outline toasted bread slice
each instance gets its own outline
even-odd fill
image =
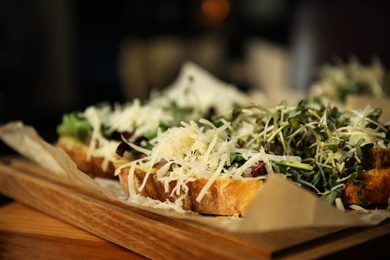
[[[379,169],[372,169],[368,171],[361,174],[359,178],[365,184],[365,188],[361,191],[362,197],[362,201],[360,201],[358,196],[358,192],[361,186],[361,183],[354,184],[347,182],[346,187],[343,191],[341,196],[341,200],[346,204],[355,204],[359,205],[362,203],[368,202],[372,204],[387,204],[388,200],[390,196],[390,168],[381,168]]]
[[[103,158],[99,157],[91,157],[89,160],[87,157],[88,150],[88,146],[74,137],[65,135],[59,137],[55,146],[59,147],[65,151],[75,163],[77,165],[78,169],[93,177],[97,176],[99,177],[111,179],[117,179],[118,177],[114,175],[115,169],[112,163],[108,163],[107,169],[103,169]]]
[[[137,194],[146,197],[164,202],[167,201],[174,202],[180,197],[184,196],[182,203],[183,209],[209,215],[220,215],[229,216],[237,214],[244,217],[256,194],[262,188],[263,181],[252,179],[235,180],[228,178],[217,178],[213,183],[204,196],[199,202],[196,200],[201,190],[207,182],[205,178],[186,183],[189,188],[187,194],[182,190],[179,195],[175,194],[171,195],[172,191],[176,185],[176,181],[171,181],[167,190],[165,190],[164,183],[158,180],[156,174],[150,174],[147,178],[146,184],[143,188],[139,190],[146,176],[145,172],[136,168],[134,174],[133,181],[130,182],[134,187]],[[119,178],[120,182],[125,192],[129,194],[129,167],[125,167],[120,169]],[[115,167],[120,166],[114,163]]]

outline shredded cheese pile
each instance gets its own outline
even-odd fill
[[[116,149],[121,141],[110,140],[105,137],[102,132],[103,126],[109,126],[108,131],[112,132],[116,131],[121,133],[126,132],[133,133],[134,137],[140,136],[148,132],[155,131],[159,126],[161,122],[169,123],[172,119],[171,115],[164,112],[162,108],[155,107],[151,107],[147,105],[142,105],[139,100],[133,100],[135,101],[122,107],[118,105],[112,109],[110,105],[94,106],[90,106],[84,111],[84,115],[92,127],[93,131],[91,137],[87,155],[88,161],[92,157],[102,157],[103,159],[102,166],[105,171],[110,163],[117,161]]]
[[[173,117],[170,113],[166,113],[163,109],[159,107],[155,107],[147,105],[142,105],[139,99],[135,99],[133,103],[122,108],[117,105],[110,115],[107,118],[107,124],[111,132],[116,131],[121,133],[126,132],[134,132],[133,134],[136,136],[141,136],[145,133],[150,132],[154,132],[159,126],[161,122],[168,124],[173,121]]]
[[[129,182],[129,186],[130,196],[136,195],[133,179],[133,175],[136,167],[146,171],[146,176],[139,190],[142,190],[150,174],[156,174],[158,180],[164,183],[165,192],[169,192],[169,183],[176,180],[176,185],[169,195],[181,195],[185,196],[188,191],[188,183],[197,179],[206,179],[207,181],[196,199],[199,203],[217,178],[243,179],[243,173],[258,161],[282,160],[287,158],[284,156],[272,156],[265,154],[264,150],[257,152],[248,149],[242,150],[236,146],[237,139],[227,135],[226,129],[231,125],[227,122],[219,127],[205,119],[201,119],[196,123],[192,121],[188,123],[182,122],[180,127],[171,128],[160,134],[150,142],[155,146],[151,151],[142,148],[130,142],[127,143],[134,149],[145,154],[144,158],[127,163],[118,168],[116,173],[119,174],[122,168],[130,167]],[[247,161],[242,165],[230,165],[230,157],[232,154],[240,154]],[[162,161],[167,163],[157,171],[153,171],[155,164]],[[260,179],[265,178],[263,175],[255,178]]]

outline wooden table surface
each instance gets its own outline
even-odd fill
[[[4,204],[0,208],[0,259],[32,259],[36,258],[43,259],[140,259],[146,259],[135,253],[101,238],[84,231],[78,228],[51,217],[45,214],[16,202],[11,202]]]

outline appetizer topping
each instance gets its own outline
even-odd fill
[[[359,175],[364,171],[377,167],[389,167],[389,150],[390,134],[387,128],[378,121],[382,110],[368,107],[362,111],[349,110],[342,112],[335,107],[321,103],[317,100],[304,100],[294,106],[284,103],[268,109],[258,106],[243,107],[235,110],[229,118],[219,118],[220,123],[231,122],[228,135],[240,139],[240,147],[254,151],[264,149],[266,153],[278,155],[299,156],[301,162],[273,162],[272,168],[277,172],[284,174],[298,183],[316,192],[332,204],[340,195],[345,186],[344,181],[358,182]],[[372,161],[374,157],[379,159]]]
[[[234,109],[230,116],[215,116],[211,121],[204,119],[187,123],[182,122],[180,127],[169,128],[166,132],[158,132],[156,137],[148,141],[149,147],[137,145],[124,137],[124,142],[135,152],[143,154],[143,158],[122,165],[117,171],[124,167],[130,167],[132,172],[136,167],[149,170],[145,178],[144,184],[158,162],[164,162],[155,173],[160,181],[167,187],[170,182],[175,181],[176,187],[173,192],[188,191],[187,183],[196,179],[204,179],[209,180],[196,200],[200,201],[212,183],[218,178],[242,179],[246,178],[265,179],[270,174],[280,174],[315,192],[330,203],[334,203],[340,196],[346,182],[359,183],[360,174],[374,167],[388,167],[390,163],[389,149],[390,135],[388,128],[378,121],[381,111],[367,107],[364,111],[349,110],[342,112],[335,107],[321,103],[317,100],[303,100],[294,106],[283,103],[269,109],[253,105]],[[371,159],[378,156],[383,158],[377,161]]]
[[[145,148],[150,149],[148,141],[155,137],[158,131],[164,131],[169,127],[179,126],[181,121],[187,122],[201,118],[209,119],[215,114],[232,109],[236,103],[243,103],[248,101],[245,95],[232,86],[224,84],[196,66],[195,64],[188,63],[183,67],[182,76],[176,85],[157,95],[151,97],[148,103],[143,104],[136,99],[128,103],[111,106],[106,103],[89,107],[83,112],[75,112],[64,116],[62,122],[57,129],[58,135],[69,135],[75,137],[89,146],[88,153],[88,160],[92,157],[104,157],[103,165],[114,162],[117,157],[116,151],[122,157],[125,153],[128,158],[140,158],[125,151],[129,148],[126,144],[121,144],[121,134],[127,133],[131,135],[129,141]],[[111,148],[116,144],[121,146],[116,149]]]
[[[159,133],[154,139],[150,140],[150,144],[153,146],[152,150],[148,150],[124,139],[131,148],[138,152],[142,153],[146,156],[138,160],[132,161],[117,168],[117,174],[122,168],[130,167],[130,173],[134,171],[136,167],[147,171],[144,181],[145,184],[150,174],[156,174],[158,180],[164,183],[167,191],[170,183],[174,181],[176,185],[172,192],[177,195],[188,191],[188,182],[192,182],[196,179],[206,179],[207,181],[195,200],[200,201],[217,178],[225,178],[238,179],[249,178],[264,179],[267,171],[269,175],[272,171],[271,161],[296,163],[300,164],[300,158],[289,156],[282,156],[272,155],[268,158],[264,151],[256,151],[249,149],[244,150],[237,145],[237,138],[228,135],[227,129],[232,126],[229,122],[216,126],[212,122],[205,119],[200,119],[197,123],[193,121],[188,123],[182,122],[180,127],[169,128],[167,131]],[[163,162],[155,172],[151,172],[160,162]],[[134,188],[130,189],[130,195],[136,195]],[[131,176],[129,179],[129,188],[133,185]]]
[[[263,161],[259,161],[252,165],[251,168],[251,177],[256,177],[267,174],[265,164]]]

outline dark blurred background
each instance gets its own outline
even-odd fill
[[[126,1],[26,0],[0,0],[0,124],[15,120],[21,120],[34,127],[48,142],[55,142],[56,136],[55,128],[60,123],[62,114],[103,101],[121,102],[135,98],[146,99],[151,89],[161,89],[172,83],[178,74],[182,63],[187,60],[194,61],[222,80],[233,84],[245,91],[265,88],[271,70],[275,80],[297,91],[306,91],[315,77],[314,69],[325,62],[329,62],[336,56],[346,60],[353,55],[359,58],[362,63],[370,63],[373,55],[379,57],[386,68],[390,62],[390,45],[389,32],[390,18],[388,1],[306,1],[268,0],[161,0]],[[1,155],[12,152],[4,145],[0,144]]]

